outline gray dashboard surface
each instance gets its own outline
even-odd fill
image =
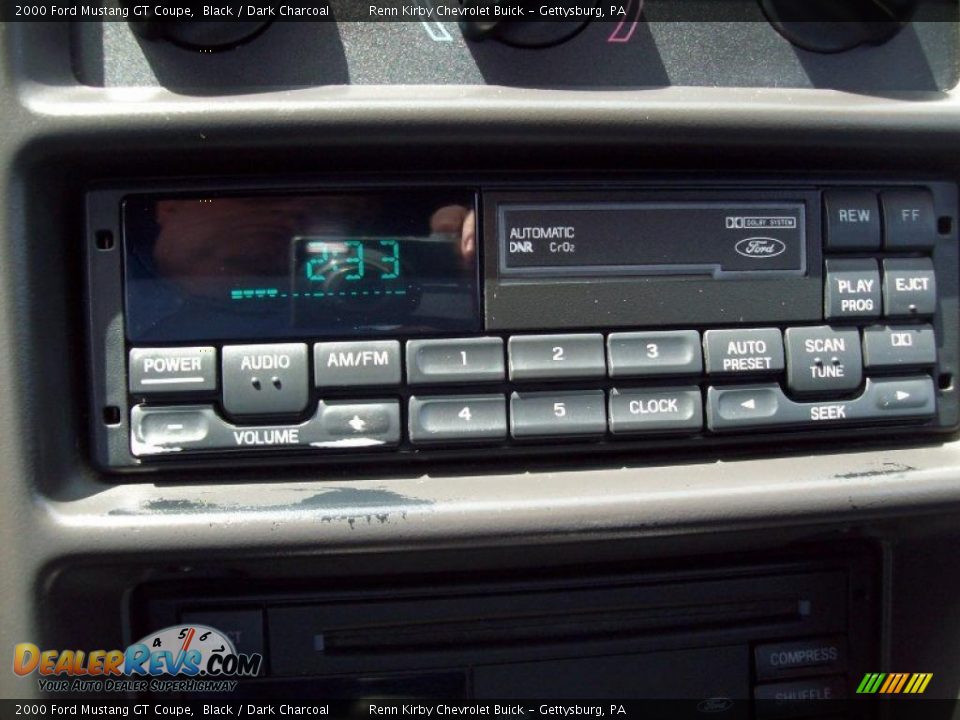
[[[912,447],[902,438],[890,436],[887,450],[822,446],[784,457],[698,457],[675,463],[641,458],[614,466],[510,467],[484,473],[451,469],[362,478],[278,469],[213,476],[169,475],[135,485],[114,485],[93,470],[88,460],[79,254],[82,192],[91,182],[128,177],[336,171],[483,169],[526,171],[552,168],[659,172],[910,173],[955,181],[960,174],[960,99],[945,75],[942,86],[888,94],[861,94],[824,89],[687,87],[676,83],[654,89],[581,91],[474,85],[325,86],[208,96],[128,80],[78,84],[70,56],[71,27],[64,24],[9,24],[0,28],[0,97],[4,115],[0,141],[0,383],[7,391],[0,409],[0,544],[0,650],[27,639],[60,637],[81,620],[75,598],[53,598],[47,591],[65,567],[175,564],[202,557],[231,571],[253,557],[342,558],[347,571],[357,554],[377,551],[410,568],[426,549],[474,550],[621,540],[639,557],[736,549],[823,537],[866,536],[889,541],[930,536],[946,548],[960,508],[960,441]],[[0,696],[35,695],[36,686],[0,673]],[[942,583],[958,576],[955,553],[942,556]],[[906,588],[895,586],[893,611],[906,613],[911,599]],[[922,666],[926,656],[915,649],[911,660]],[[887,639],[908,646],[907,633]]]

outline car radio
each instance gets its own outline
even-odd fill
[[[230,186],[197,185],[108,187],[92,191],[87,198],[87,257],[94,458],[104,469],[128,469],[285,460],[346,461],[503,455],[607,451],[721,445],[950,432],[958,426],[957,186],[939,182],[704,182],[522,184],[506,181],[372,185],[317,182],[306,185]]]

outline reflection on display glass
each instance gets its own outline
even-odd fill
[[[164,342],[336,337],[391,334],[409,335],[480,330],[475,194],[471,191],[421,190],[392,192],[324,194],[301,196],[128,197],[124,203],[127,336],[133,342]]]

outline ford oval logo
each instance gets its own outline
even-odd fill
[[[697,710],[701,713],[706,713],[710,714],[724,712],[732,708],[734,703],[731,699],[723,697],[716,697],[702,700],[697,704]]]
[[[736,243],[735,248],[736,252],[742,256],[750,258],[771,258],[776,257],[782,254],[786,251],[786,247],[785,243],[777,239],[764,237],[750,237],[742,240]]]

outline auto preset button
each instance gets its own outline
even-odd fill
[[[891,250],[926,249],[933,247],[936,239],[936,216],[930,191],[922,189],[887,190],[881,193],[881,203],[883,211],[884,247]]]
[[[813,425],[901,418],[924,418],[934,416],[936,409],[935,391],[932,380],[929,376],[913,376],[901,378],[868,378],[862,395],[850,400],[815,402],[798,402],[788,399],[778,384],[721,387],[715,386],[708,387],[706,414],[708,428],[713,431],[737,430],[747,428]]]
[[[881,310],[881,287],[878,263],[875,259],[837,259],[833,258],[826,261],[826,278],[824,302],[824,311],[826,319],[860,318],[878,318]]]
[[[883,289],[884,315],[888,317],[905,317],[933,315],[936,309],[937,296],[935,274],[932,262],[929,258],[908,258],[904,259],[883,259]]]
[[[216,348],[205,347],[134,348],[129,351],[129,388],[131,393],[141,395],[160,393],[207,392],[216,390]]]
[[[461,441],[505,439],[507,435],[507,422],[506,399],[503,395],[472,395],[464,396],[411,397],[409,403],[409,439],[414,444],[447,441]]]
[[[831,250],[864,250],[879,249],[881,242],[880,215],[876,193],[868,190],[850,189],[837,189],[824,192],[824,214],[826,222],[826,247]]]
[[[694,330],[679,330],[675,331],[659,331],[612,333],[607,337],[607,363],[610,377],[660,376],[664,375],[701,374],[703,366],[700,334]]]
[[[314,365],[315,385],[320,388],[331,388],[373,386],[388,386],[399,385],[401,380],[401,366],[400,343],[394,340],[346,342],[328,342],[314,344]]]
[[[504,379],[505,371],[502,339],[495,337],[416,340],[407,341],[406,348],[407,378],[410,384],[447,383],[468,381],[475,382],[500,381]]]
[[[703,425],[702,396],[699,388],[695,386],[667,388],[650,390],[642,389],[614,389],[610,392],[608,404],[608,415],[610,430],[615,435],[635,432],[694,431],[701,429]]]
[[[799,393],[823,393],[848,391],[856,389],[862,381],[862,357],[859,331],[855,328],[836,329],[826,326],[788,328],[785,333],[787,368],[787,385],[793,391]]]
[[[863,350],[864,366],[868,368],[891,368],[932,365],[936,363],[936,340],[934,330],[930,325],[903,325],[899,326],[877,325],[863,329]]]
[[[517,438],[558,436],[580,436],[603,435],[606,430],[605,393],[601,390],[582,390],[584,391],[512,393],[510,400],[510,419],[511,435]]]
[[[397,445],[401,437],[399,400],[375,400],[318,402],[316,411],[309,420],[297,424],[251,426],[235,425],[219,417],[213,406],[203,405],[164,407],[137,405],[131,409],[131,452],[138,457],[189,451],[244,449],[297,448],[360,449]]]
[[[603,377],[606,372],[603,335],[597,333],[584,334],[567,334],[511,337],[508,342],[509,374],[511,380],[524,380]]]
[[[704,333],[704,348],[706,369],[708,374],[731,374],[780,372],[784,369],[784,352],[782,335],[779,329],[773,328],[752,329],[708,330]]]
[[[222,351],[223,405],[226,412],[235,416],[246,415],[295,414],[303,411],[308,403],[309,395],[307,344],[303,343],[287,343],[283,344],[269,344],[224,346]]]

